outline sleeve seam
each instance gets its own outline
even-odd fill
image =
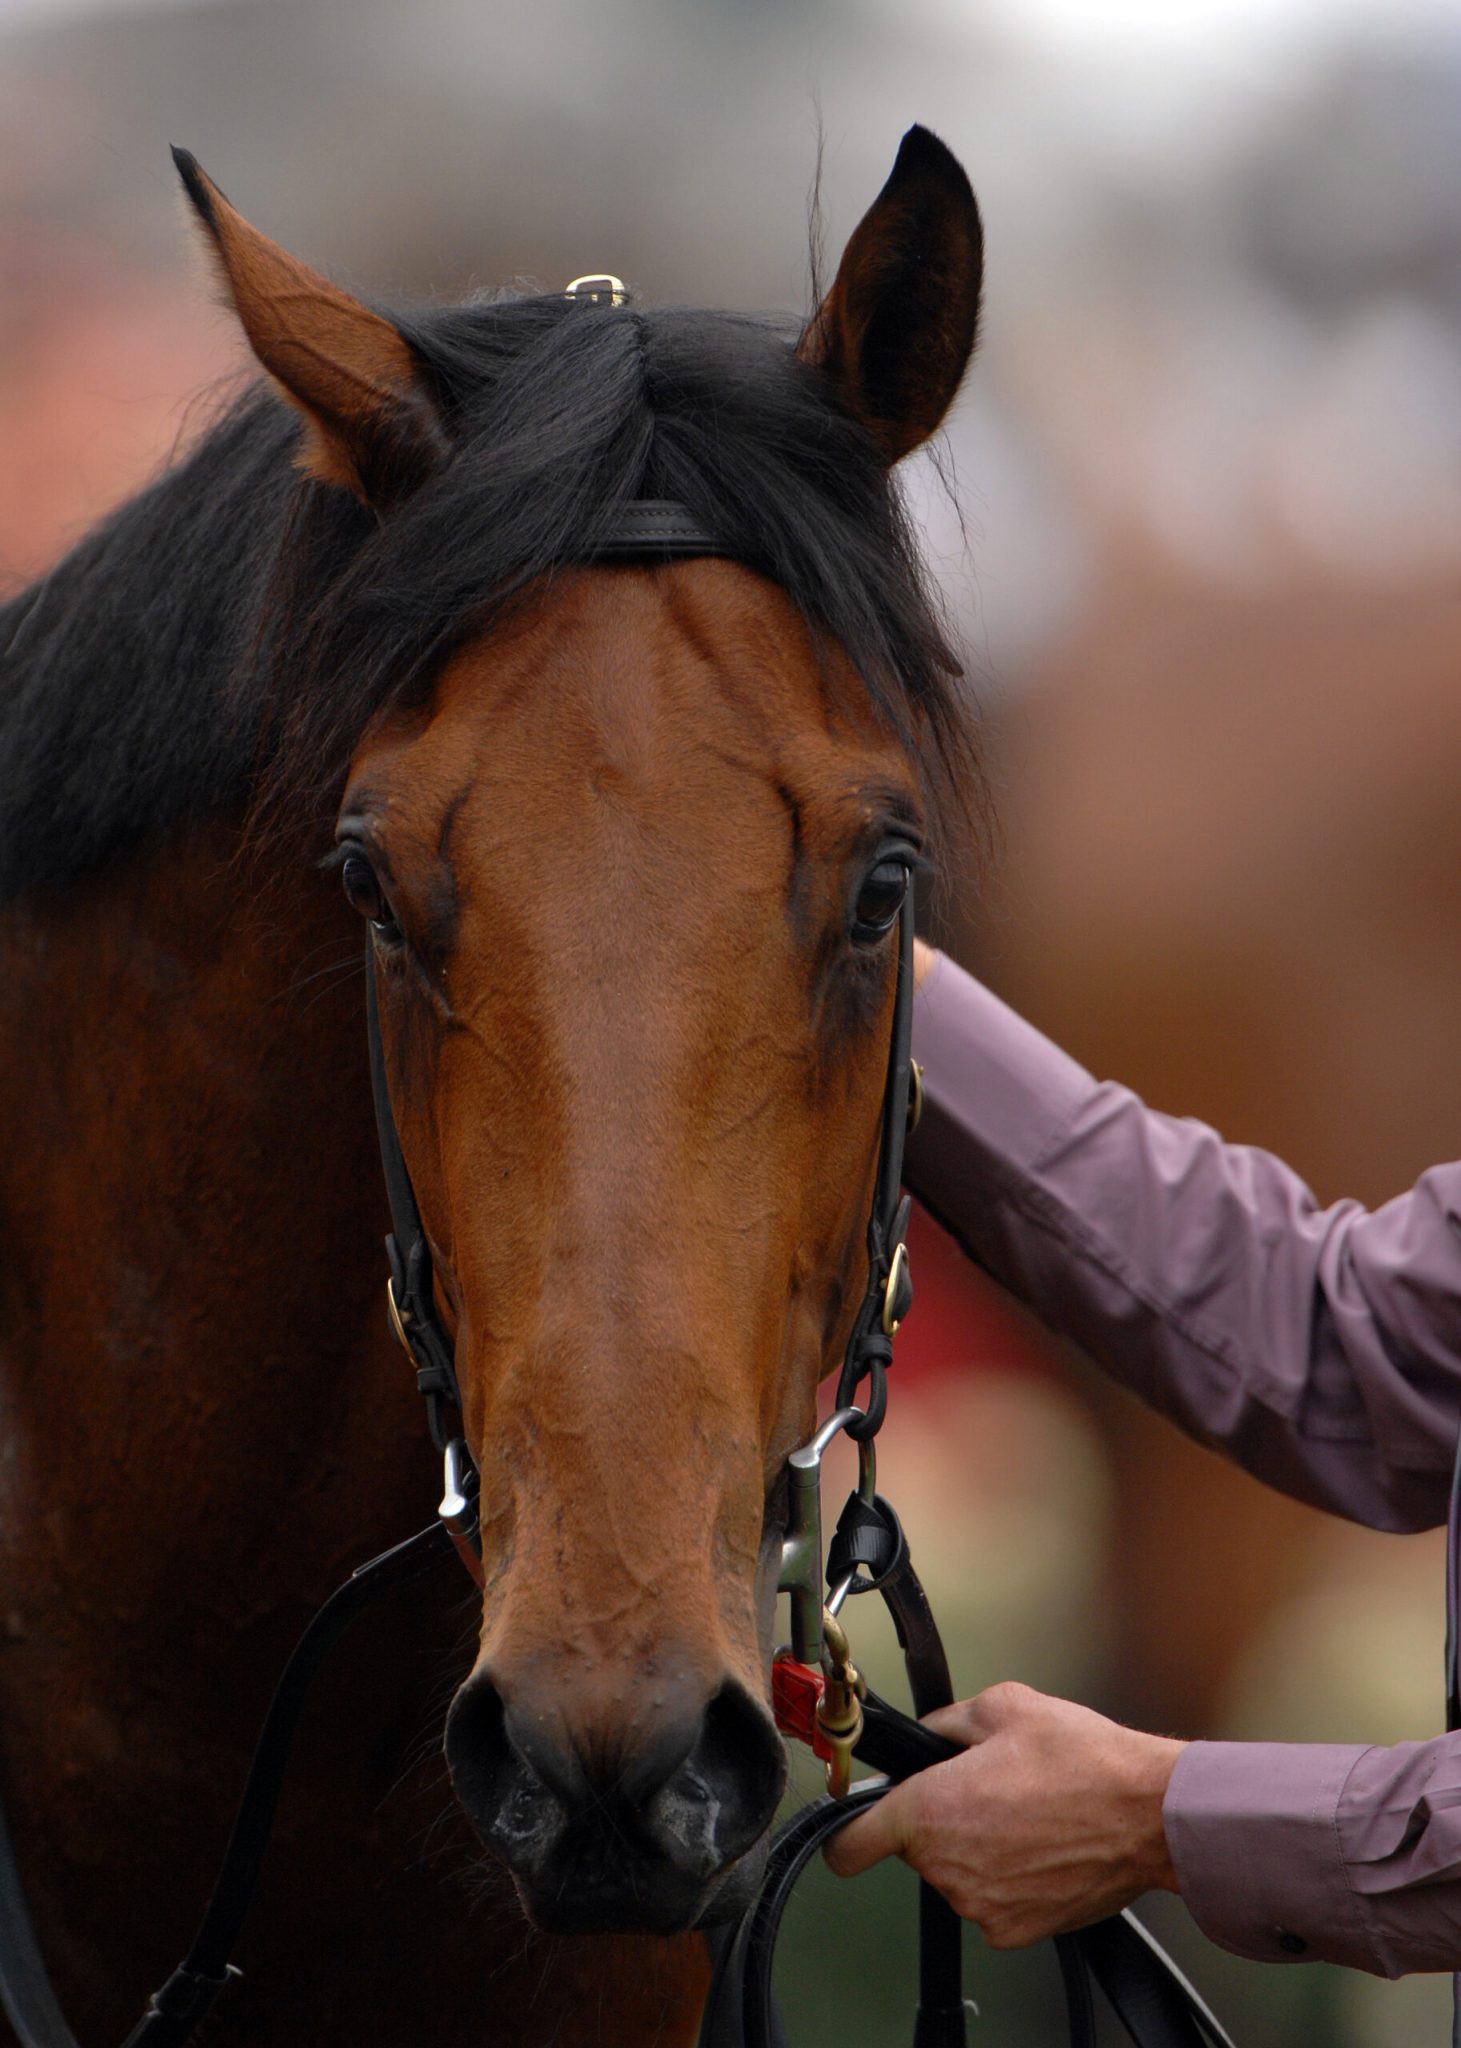
[[[1329,1822],[1336,1858],[1343,1876],[1357,1934],[1377,1963],[1379,1973],[1392,1978],[1402,1973],[1382,1939],[1362,1896],[1355,1888],[1344,1847],[1340,1819],[1340,1808],[1353,1775],[1365,1757],[1373,1753],[1373,1745],[1360,1751],[1352,1761],[1336,1793]]]

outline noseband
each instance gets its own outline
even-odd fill
[[[832,1416],[788,1464],[788,1515],[779,1588],[789,1594],[791,1639],[772,1661],[777,1724],[824,1760],[831,1794],[801,1810],[772,1841],[764,1884],[742,1921],[712,1938],[716,1967],[700,2036],[701,2048],[773,2048],[784,2040],[774,2014],[770,1978],[781,1919],[798,1876],[821,1844],[897,1781],[959,1751],[878,1697],[855,1668],[841,1616],[848,1598],[876,1590],[890,1609],[919,1716],[953,1699],[946,1657],[895,1512],[877,1491],[874,1440],[885,1416],[894,1337],[913,1300],[905,1238],[911,1204],[901,1189],[904,1143],[922,1098],[911,1049],[914,913],[911,875],[899,915],[896,982],[875,1181],[866,1232],[867,1282],[846,1347]],[[258,1881],[295,1730],[316,1670],[347,1624],[377,1597],[432,1565],[451,1546],[482,1584],[477,1471],[466,1443],[453,1346],[437,1310],[430,1250],[396,1127],[381,1044],[374,937],[366,938],[366,1011],[373,1098],[389,1212],[387,1307],[392,1328],[413,1361],[432,1439],[445,1461],[439,1517],[418,1535],[359,1568],[315,1616],[285,1668],[262,1729],[212,1897],[188,1955],[154,1997],[123,2048],[183,2048],[236,1971],[229,1961]],[[1100,1987],[1137,2048],[1232,2048],[1220,2025],[1138,1921],[1127,1912],[1056,1940],[1074,2048],[1097,2048],[1094,1987]],[[78,2048],[46,1975],[0,1812],[0,1999],[23,2048]],[[960,1920],[937,1891],[920,1884],[920,1997],[914,2048],[966,2048]],[[684,507],[663,500],[626,503],[589,552],[588,559],[682,559],[726,552]],[[859,1445],[859,1474],[823,1563],[819,1477],[826,1448],[843,1431]],[[854,1756],[888,1777],[850,1786]],[[578,280],[609,292],[613,279]]]

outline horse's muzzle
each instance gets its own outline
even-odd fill
[[[482,1839],[507,1862],[532,1920],[556,1933],[632,1929],[670,1934],[717,1917],[712,1903],[731,1867],[747,1855],[769,1828],[785,1779],[784,1749],[768,1710],[730,1678],[698,1710],[661,1711],[651,1722],[636,1716],[621,1741],[574,1739],[558,1698],[506,1697],[489,1672],[479,1667],[456,1694],[446,1725],[446,1754],[456,1794]]]

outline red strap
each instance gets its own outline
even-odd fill
[[[825,1679],[820,1672],[783,1653],[774,1658],[772,1670],[772,1700],[775,1720],[782,1733],[806,1744],[824,1762],[830,1760],[832,1751],[817,1721],[817,1711],[825,1690]]]

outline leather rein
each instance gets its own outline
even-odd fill
[[[829,1836],[898,1781],[959,1751],[880,1697],[856,1670],[841,1617],[849,1598],[876,1591],[890,1610],[918,1716],[953,1701],[946,1655],[895,1512],[877,1491],[874,1441],[885,1415],[894,1336],[913,1299],[905,1240],[910,1204],[901,1187],[904,1142],[922,1096],[911,1054],[914,908],[911,876],[899,916],[897,976],[875,1185],[866,1232],[868,1279],[844,1356],[833,1415],[792,1459],[780,1588],[789,1594],[792,1639],[773,1659],[773,1702],[782,1732],[808,1744],[826,1765],[829,1793],[800,1811],[774,1836],[761,1889],[740,1922],[711,1936],[715,1967],[699,2048],[785,2048],[772,1997],[772,1968],[783,1914],[799,1875]],[[258,1740],[212,1896],[188,1954],[152,1998],[122,2048],[184,2048],[224,1987],[240,1975],[230,1960],[259,1880],[295,1732],[317,1670],[347,1625],[378,1598],[455,1552],[482,1584],[477,1473],[463,1433],[453,1346],[436,1310],[430,1250],[396,1127],[384,1062],[372,936],[366,946],[366,1007],[372,1090],[392,1231],[386,1241],[390,1324],[413,1362],[431,1436],[445,1463],[438,1518],[416,1535],[363,1565],[321,1607],[285,1665]],[[1129,1912],[1056,1939],[1073,2048],[1097,2048],[1095,1989],[1103,1993],[1136,2048],[1233,2048],[1226,2034],[1173,1963]],[[0,1808],[0,2001],[22,2048],[78,2048],[46,1973]],[[938,1892],[920,1881],[919,1994],[913,2048],[965,2048],[967,2037],[962,1978],[962,1922]],[[593,557],[671,559],[724,552],[683,507],[659,500],[624,505]],[[829,1444],[843,1431],[859,1445],[859,1477],[822,1563],[820,1465]],[[887,1777],[850,1784],[853,1758]]]

